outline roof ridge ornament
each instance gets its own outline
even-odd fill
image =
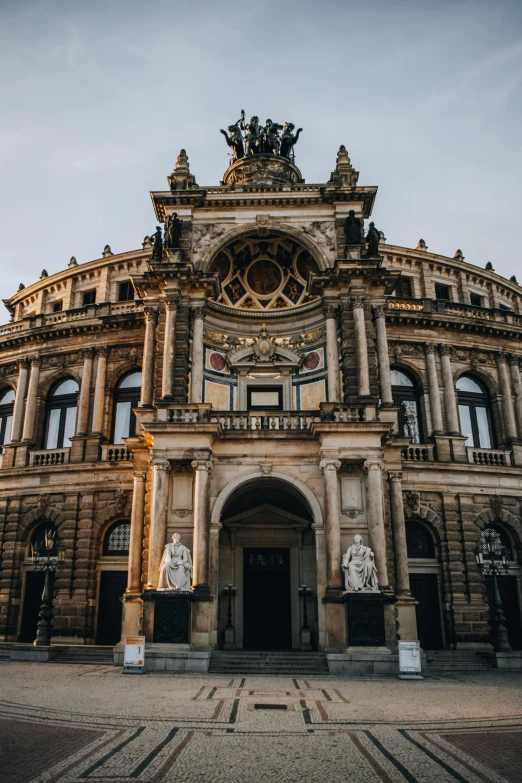
[[[347,150],[346,149],[345,145],[340,145],[336,160],[336,168],[331,174],[329,184],[333,184],[339,187],[351,187],[356,185],[360,174],[353,167]]]
[[[267,118],[264,125],[260,125],[259,116],[253,115],[247,123],[244,109],[242,108],[240,118],[233,124],[228,126],[228,132],[222,129],[220,131],[225,137],[226,142],[232,151],[229,153],[231,165],[236,162],[246,157],[259,154],[272,155],[282,157],[294,163],[295,159],[294,148],[303,129],[299,127],[294,135],[295,125],[290,122],[286,122],[282,125]]]
[[[194,175],[192,175],[190,171],[189,160],[185,149],[181,149],[176,161],[174,169],[171,175],[167,177],[171,191],[186,190],[194,187],[198,187]]]

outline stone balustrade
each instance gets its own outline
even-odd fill
[[[468,461],[470,464],[492,466],[497,467],[508,466],[512,466],[511,453],[509,450],[482,449],[471,447],[467,448]]]
[[[408,462],[431,462],[436,460],[436,448],[434,444],[411,444],[403,449],[401,453],[403,461]]]
[[[132,452],[127,449],[125,445],[104,445],[101,449],[101,460],[114,463],[117,462],[132,462],[133,457]]]
[[[69,463],[70,453],[70,448],[62,448],[60,449],[46,449],[33,451],[29,452],[29,465],[37,467],[52,466],[62,465]]]

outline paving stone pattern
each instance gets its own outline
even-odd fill
[[[407,783],[518,783],[522,778],[522,675],[491,672],[430,676],[421,682],[371,678],[314,678],[165,675],[124,676],[116,667],[0,662],[0,766],[2,783],[211,783],[304,782]]]

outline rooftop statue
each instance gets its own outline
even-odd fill
[[[280,156],[288,159],[293,162],[294,158],[293,148],[297,142],[302,129],[300,127],[294,135],[295,124],[287,122],[282,125],[267,118],[264,127],[260,124],[258,115],[254,115],[246,122],[244,110],[241,110],[241,118],[233,124],[228,126],[228,132],[222,129],[220,131],[224,136],[228,146],[232,151],[230,155],[232,163],[249,156],[263,153]]]
[[[354,210],[350,210],[348,215],[345,220],[344,227],[346,242],[347,245],[361,246],[362,242],[363,221],[360,218],[356,217]]]
[[[152,260],[157,261],[163,261],[163,241],[161,227],[157,225],[155,233],[151,236],[152,246]]]
[[[367,245],[367,252],[366,254],[367,258],[372,258],[378,256],[378,250],[380,238],[380,232],[376,229],[373,220],[369,225],[368,231],[366,236],[365,241]]]
[[[164,249],[179,249],[181,236],[182,222],[177,218],[177,213],[173,213],[172,215],[167,215],[165,221]]]

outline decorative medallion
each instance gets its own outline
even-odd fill
[[[257,261],[249,267],[248,274],[248,284],[253,291],[259,295],[264,296],[274,294],[279,288],[281,283],[282,275],[280,267],[271,261],[265,259]]]
[[[210,353],[209,362],[212,369],[218,372],[223,372],[226,368],[226,361],[223,355],[216,352]]]
[[[303,368],[308,371],[313,371],[319,366],[321,359],[320,354],[316,351],[310,351],[305,357],[303,364]]]

